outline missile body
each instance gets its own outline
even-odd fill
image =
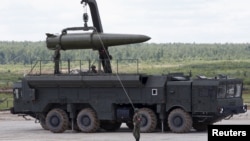
[[[63,34],[59,35],[47,34],[46,45],[47,43],[47,48],[51,50],[55,50],[58,46],[58,45],[64,50],[83,49],[90,49],[97,50],[103,47],[115,46],[129,44],[137,43],[141,43],[146,41],[150,39],[151,38],[145,35],[129,34],[118,34],[98,33],[72,33],[70,34]]]

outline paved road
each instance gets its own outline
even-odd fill
[[[21,117],[17,117],[16,115],[11,115],[7,113],[0,113],[0,141],[10,141],[8,140],[15,141],[133,141],[135,140],[133,136],[131,131],[124,124],[119,131],[110,133],[106,132],[100,131],[96,133],[79,133],[69,130],[63,133],[56,134],[49,131],[43,130],[38,123],[34,123],[33,119],[29,120],[25,120]],[[190,133],[180,134],[173,133],[169,132],[161,133],[163,132],[147,133],[142,133],[140,141],[184,141],[182,140],[189,141],[207,141],[207,132],[199,132],[191,131]],[[250,119],[246,116],[242,116],[242,117],[230,119],[231,120],[224,120],[215,124],[250,124]]]

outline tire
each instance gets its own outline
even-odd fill
[[[138,113],[141,115],[141,121],[140,132],[145,133],[147,133],[155,131],[157,124],[157,118],[155,114],[151,109],[147,108],[141,108]]]
[[[109,132],[118,131],[116,130],[120,129],[122,123],[121,122],[111,121],[101,121],[100,127],[105,130]]]
[[[91,133],[95,132],[99,129],[100,125],[100,123],[95,112],[95,110],[94,112],[91,108],[87,108],[82,110],[78,113],[77,120],[77,124],[79,128],[82,132],[89,133]]]
[[[41,126],[44,130],[49,130],[47,126],[46,125],[46,119],[44,115],[42,113],[39,117],[39,121]]]
[[[69,121],[68,115],[67,114],[64,110],[57,108],[52,110],[47,114],[46,119],[46,125],[51,132],[56,133],[61,133],[68,129]]]
[[[191,117],[188,113],[181,109],[176,109],[172,111],[171,111],[168,117],[168,124],[171,131],[177,133],[185,133],[190,131],[192,127],[192,122],[193,122]]]

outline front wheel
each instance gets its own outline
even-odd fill
[[[189,113],[188,113],[181,109],[176,109],[172,111],[171,111],[168,117],[168,124],[171,131],[178,133],[182,133],[189,132],[191,130],[192,126],[192,119]]]

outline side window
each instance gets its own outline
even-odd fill
[[[225,98],[226,92],[226,85],[222,85],[218,87],[217,98]]]
[[[18,99],[22,98],[22,93],[21,89],[16,88],[16,90],[15,88],[13,92],[15,99]]]
[[[234,84],[230,84],[228,85],[227,86],[227,93],[226,91],[227,95],[227,96],[225,97],[230,98],[234,97],[235,93],[235,85]]]
[[[240,97],[242,92],[242,85],[240,84],[236,84],[236,92],[235,97]]]

